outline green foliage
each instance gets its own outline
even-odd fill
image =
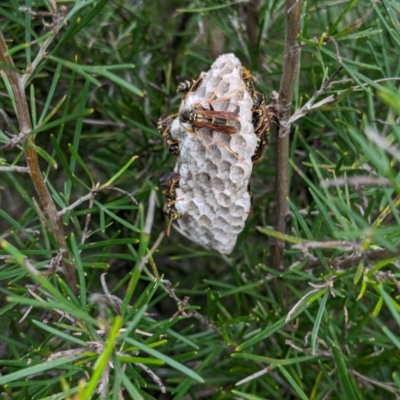
[[[1,116],[0,153],[0,336],[0,397],[7,399],[251,399],[379,399],[400,397],[399,283],[400,215],[400,147],[399,110],[400,42],[399,6],[396,0],[332,2],[313,0],[302,3],[301,63],[293,110],[298,111],[311,99],[312,112],[304,112],[292,125],[291,151],[290,230],[286,236],[274,231],[274,141],[254,171],[251,185],[255,196],[253,211],[233,253],[228,257],[198,247],[172,230],[171,237],[160,237],[166,226],[157,178],[173,169],[175,161],[164,148],[152,120],[177,109],[181,98],[176,93],[175,75],[197,76],[208,68],[218,54],[232,52],[256,75],[259,89],[268,94],[279,89],[284,57],[284,1],[266,0],[255,15],[250,3],[211,0],[134,2],[98,0],[66,2],[65,24],[53,38],[52,17],[25,12],[21,5],[36,11],[52,11],[49,1],[6,2],[0,6],[3,32],[17,71],[23,73],[35,144],[29,144],[38,155],[43,174],[64,226],[69,258],[77,273],[79,290],[75,293],[62,275],[59,249],[29,174],[18,172],[14,167],[26,167],[26,146],[20,142],[10,147],[10,138],[19,133],[13,89],[3,72],[0,102]],[[269,237],[286,240],[285,268],[276,271],[270,267]],[[50,40],[45,55],[38,52]],[[319,98],[311,98],[322,87]],[[332,95],[330,102],[317,104]],[[332,82],[328,80],[341,67]]]

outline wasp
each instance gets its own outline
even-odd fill
[[[253,110],[258,108],[262,105],[266,105],[267,100],[264,94],[255,90],[255,85],[256,83],[254,78],[251,74],[246,68],[242,67],[242,78],[245,84],[247,90],[253,101]]]
[[[253,112],[253,120],[254,130],[257,137],[257,142],[256,147],[254,153],[252,157],[253,167],[262,157],[264,151],[268,144],[268,138],[272,122],[277,122],[276,113],[275,109],[271,106],[267,106],[263,105],[257,110]],[[256,118],[254,123],[254,116],[255,112],[257,114]]]
[[[253,97],[253,93],[255,89],[255,80],[254,78],[248,70],[244,67],[242,67],[242,78],[245,84],[246,88],[249,93],[251,97]]]
[[[180,187],[179,186],[180,174],[175,172],[171,172],[173,173],[168,173],[162,176],[159,180],[161,186],[166,188],[162,193],[166,196],[170,198],[175,198],[176,196],[175,189]]]
[[[201,129],[202,128],[209,130],[214,131],[225,134],[233,134],[237,132],[237,128],[228,124],[232,121],[239,121],[239,114],[235,112],[223,111],[218,111],[214,110],[210,103],[210,109],[206,109],[202,107],[198,108],[190,109],[185,109],[180,113],[179,118],[182,123],[188,123],[196,129],[197,128]]]
[[[166,200],[163,207],[163,212],[168,216],[169,220],[167,231],[167,235],[169,236],[172,222],[182,217],[182,214],[175,208],[175,204],[177,200],[176,197],[176,193],[175,189],[179,187],[180,174],[173,172],[163,175],[159,180],[162,187],[166,187],[165,188],[162,193],[166,196]]]
[[[255,82],[254,78],[246,68],[242,67],[242,78],[246,86],[246,89],[251,97],[253,102],[252,109],[252,124],[254,128],[255,135],[257,136],[257,141],[252,160],[253,166],[257,164],[261,160],[264,151],[268,144],[268,138],[271,124],[274,120],[277,123],[276,112],[273,106],[267,105],[267,99],[265,95],[255,89]],[[251,199],[252,199],[250,188],[248,188]]]
[[[257,138],[256,148],[255,148],[253,156],[251,158],[254,167],[262,158],[263,156],[263,153],[268,144],[268,134],[269,128],[263,131],[263,133],[258,135]]]
[[[252,108],[253,110],[258,109],[262,106],[266,105],[267,101],[266,97],[263,93],[256,91],[255,90],[252,96],[253,106]]]
[[[252,113],[252,122],[255,132],[257,131],[259,126],[262,122],[262,118],[264,113],[263,107],[266,106],[267,100],[265,95],[260,92],[256,91],[253,94],[252,98],[253,102]]]
[[[177,114],[172,114],[165,118],[161,116],[157,122],[157,129],[162,136],[164,145],[168,150],[171,154],[176,156],[179,155],[180,150],[179,149],[179,141],[173,138],[171,134],[171,127],[173,120]]]
[[[177,93],[187,93],[193,91],[195,91],[198,87],[203,78],[204,77],[196,78],[198,79],[190,78],[186,78],[178,76],[176,78],[179,82],[178,86],[177,87]]]
[[[172,223],[175,220],[182,218],[182,214],[178,211],[176,210],[175,205],[176,200],[172,201],[166,201],[163,207],[163,212],[168,216],[169,220],[167,230],[167,236],[169,236]]]

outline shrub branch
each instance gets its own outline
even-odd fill
[[[66,243],[64,230],[61,219],[58,215],[57,210],[52,198],[43,178],[40,168],[37,154],[34,150],[35,145],[33,136],[31,134],[32,128],[27,101],[25,94],[23,79],[16,71],[12,58],[7,53],[8,49],[3,36],[0,31],[0,61],[3,65],[3,72],[7,77],[14,95],[21,142],[26,146],[25,155],[28,166],[31,179],[40,200],[41,205],[47,218],[47,225],[57,243],[59,250],[63,255],[63,260],[62,264],[66,280],[72,290],[76,292],[76,277],[74,265],[65,260],[72,259],[72,255],[67,251],[68,248]]]
[[[276,181],[277,205],[277,219],[275,229],[280,232],[285,233],[286,229],[287,219],[289,212],[288,202],[289,188],[289,152],[290,114],[292,101],[299,68],[300,58],[300,47],[298,43],[297,37],[300,30],[301,4],[301,0],[286,0],[286,28],[285,51],[283,71],[277,104],[280,126],[277,138]],[[280,240],[274,239],[271,249],[271,260],[273,268],[278,269],[282,267],[283,261],[283,250],[285,245],[284,241]]]

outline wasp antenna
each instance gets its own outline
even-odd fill
[[[197,128],[195,128],[195,132],[197,136],[202,143],[206,149],[207,153],[211,153],[210,149],[203,135],[202,136],[200,132],[199,132]]]

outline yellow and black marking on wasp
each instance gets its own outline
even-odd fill
[[[168,216],[169,220],[167,231],[167,235],[169,236],[172,222],[182,217],[182,215],[175,207],[175,203],[177,202],[175,189],[179,187],[180,174],[173,172],[163,175],[160,179],[160,185],[165,188],[162,193],[166,196],[166,200],[163,207],[163,212]]]
[[[267,106],[267,99],[265,95],[255,89],[255,82],[254,78],[246,68],[242,67],[242,78],[245,84],[247,90],[253,101],[252,112],[252,124],[254,128],[255,135],[257,136],[257,141],[252,160],[253,166],[257,164],[262,159],[264,150],[268,145],[268,138],[270,130],[270,126],[273,120],[276,120],[276,116],[272,106]]]
[[[254,91],[252,97],[253,105],[252,109],[255,110],[259,109],[262,105],[263,106],[267,105],[267,100],[266,96],[262,93],[258,91]]]
[[[190,92],[195,91],[198,87],[203,78],[204,77],[200,77],[196,79],[194,78],[187,78],[179,76],[175,77],[179,82],[179,83],[177,87],[177,93],[186,93]]]
[[[257,164],[261,159],[263,157],[263,153],[269,142],[269,133],[271,129],[272,123],[277,121],[276,112],[273,106],[262,105],[256,112],[258,116],[254,117],[255,112],[253,112],[253,120],[254,130],[257,137],[257,142],[256,147],[254,153],[252,157],[253,166]]]
[[[164,175],[159,179],[160,185],[165,188],[162,193],[166,196],[168,197],[175,198],[176,196],[175,189],[180,187],[179,186],[180,174],[176,172],[172,172]]]
[[[157,122],[157,129],[161,135],[163,140],[164,145],[171,154],[176,156],[179,155],[180,150],[179,149],[179,141],[173,138],[171,134],[171,127],[173,120],[177,114],[172,114],[165,118],[161,116]]]
[[[245,84],[246,88],[249,93],[251,97],[253,97],[253,93],[255,90],[255,80],[253,76],[249,70],[242,66],[242,78]]]

